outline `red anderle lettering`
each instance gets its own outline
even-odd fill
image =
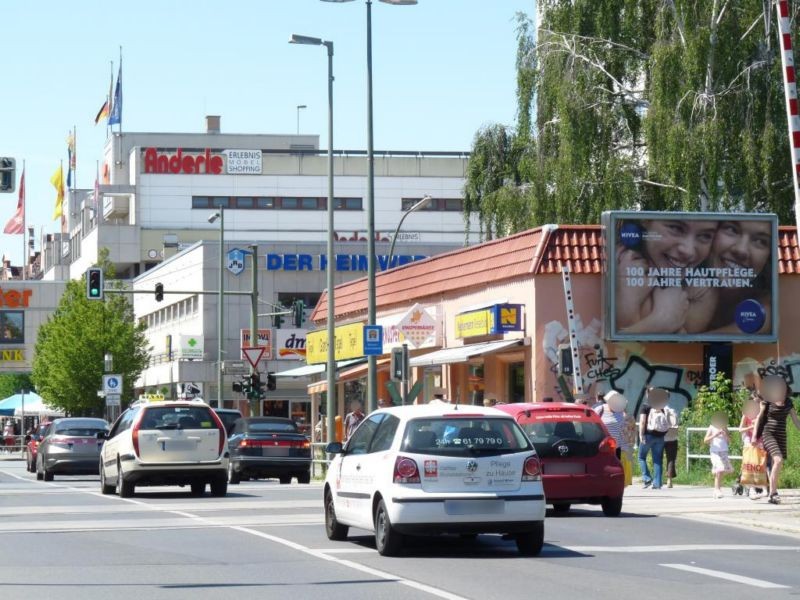
[[[10,308],[25,308],[29,307],[29,301],[33,291],[29,289],[17,290],[12,290],[4,291],[0,288],[0,306]]]
[[[164,174],[168,173],[177,174],[222,174],[223,160],[220,155],[211,155],[210,149],[206,148],[204,153],[199,155],[184,155],[183,150],[179,148],[174,155],[159,154],[155,148],[146,148],[144,159],[144,173]]]

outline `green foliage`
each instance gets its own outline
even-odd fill
[[[27,392],[34,391],[34,387],[29,374],[22,373],[20,374],[0,374],[0,400],[21,392],[23,389]]]
[[[734,4],[720,0],[540,0],[538,30],[524,14],[517,14],[517,120],[515,128],[499,124],[486,125],[475,136],[465,187],[465,217],[477,214],[483,236],[490,238],[549,222],[596,223],[605,209],[775,211],[784,224],[792,221],[793,196],[781,67],[774,14],[766,30],[762,0],[741,0]],[[791,3],[793,15],[798,13],[800,3]]]
[[[744,402],[749,398],[750,392],[742,388],[734,390],[732,381],[726,377],[724,373],[718,373],[715,378],[713,388],[708,386],[701,386],[691,406],[686,408],[682,413],[681,419],[683,424],[702,427],[710,425],[712,416],[716,413],[724,413],[728,415],[728,424],[732,427],[738,426],[742,413]]]
[[[85,293],[85,278],[69,282],[54,314],[39,330],[33,364],[32,377],[38,391],[49,403],[73,415],[90,415],[101,416],[104,412],[104,400],[96,395],[101,388],[105,353],[112,352],[114,360],[114,372],[123,375],[122,402],[127,403],[132,399],[133,383],[147,364],[148,351],[143,324],[135,324],[131,304],[124,294],[107,294],[105,301],[87,300]],[[100,266],[104,268],[107,283],[113,277],[113,269],[103,253]]]

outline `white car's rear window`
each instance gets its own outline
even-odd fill
[[[210,429],[216,426],[210,408],[206,407],[166,406],[164,407],[149,407],[145,412],[142,419],[141,429]]]
[[[532,448],[525,434],[512,419],[491,417],[434,417],[414,419],[408,422],[404,435],[401,450],[412,453],[454,456],[465,456],[501,454],[530,451]]]

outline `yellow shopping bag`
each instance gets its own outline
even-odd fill
[[[624,476],[624,481],[626,487],[632,484],[632,464],[630,458],[626,452],[622,452],[620,459],[623,468]]]
[[[741,474],[741,484],[747,486],[762,487],[766,487],[768,483],[766,467],[767,459],[767,454],[764,449],[751,445],[746,445],[743,449],[743,456]]]

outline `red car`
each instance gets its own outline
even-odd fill
[[[36,469],[37,450],[39,442],[42,438],[46,429],[49,426],[50,422],[41,422],[35,433],[31,435],[27,441],[27,472],[34,473]]]
[[[617,455],[617,445],[595,411],[584,406],[570,403],[532,403],[522,404],[497,405],[497,408],[512,415],[527,433],[541,460],[543,471],[543,482],[547,503],[552,505],[556,513],[567,513],[573,503],[601,504],[605,516],[618,516],[621,512],[624,488],[624,477],[623,468]]]

